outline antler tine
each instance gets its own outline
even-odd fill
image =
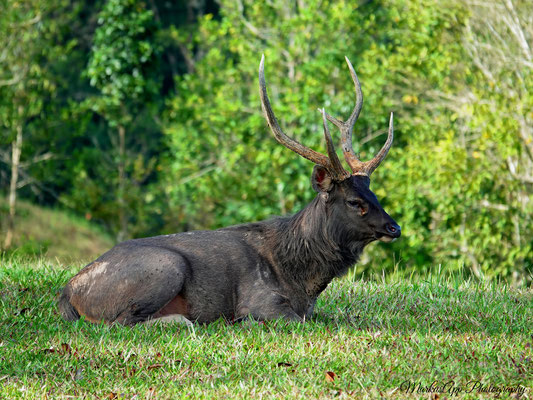
[[[346,123],[347,124],[351,125],[352,129],[359,116],[362,109],[363,103],[363,95],[362,91],[361,86],[356,73],[350,61],[346,55],[345,59],[348,65],[352,79],[354,83],[356,94],[356,104],[354,109],[351,115]]]
[[[375,169],[376,169],[386,156],[393,143],[393,113],[391,112],[389,124],[388,136],[386,142],[378,153],[373,159],[369,161],[364,163],[364,170],[369,177]]]
[[[321,111],[323,119],[324,136],[325,136],[327,147],[328,156],[331,164],[332,170],[331,172],[335,174],[334,178],[338,180],[343,180],[349,177],[351,175],[346,171],[345,171],[336,153],[333,143],[332,138],[327,125],[327,119],[324,107],[319,111]]]
[[[262,107],[269,126],[278,142],[305,158],[317,164],[322,166],[329,170],[333,170],[330,160],[325,156],[309,148],[304,146],[284,133],[278,123],[272,108],[267,94],[265,78],[264,77],[264,55],[263,53],[259,68],[259,73],[260,95]]]
[[[346,161],[349,165],[354,173],[355,174],[359,174],[364,168],[364,163],[359,160],[352,147],[352,134],[354,125],[360,114],[363,103],[363,96],[361,86],[356,73],[349,59],[345,56],[355,88],[356,98],[356,103],[354,109],[346,122],[343,122],[328,114],[326,114],[327,119],[339,128],[341,132],[341,140],[343,153]]]
[[[352,140],[353,127],[358,118],[362,108],[363,102],[363,96],[360,83],[353,67],[349,60],[345,55],[345,59],[350,71],[351,76],[355,87],[356,97],[356,104],[352,113],[348,119],[343,125],[341,129],[341,140],[343,153],[346,161],[352,170],[356,174],[364,168],[364,163],[359,160],[353,149]]]

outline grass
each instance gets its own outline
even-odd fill
[[[320,298],[313,319],[301,325],[280,320],[261,323],[250,321],[234,324],[221,320],[207,326],[195,324],[193,329],[178,325],[129,327],[97,325],[82,321],[67,324],[57,313],[55,299],[62,287],[81,266],[66,268],[40,261],[33,262],[4,258],[0,263],[0,399],[27,399],[95,398],[108,399],[247,398],[431,398],[426,390],[441,391],[440,398],[498,398],[495,394],[480,393],[477,385],[471,393],[466,393],[478,380],[484,387],[502,390],[520,387],[521,398],[532,399],[533,291],[529,288],[511,288],[502,284],[477,282],[456,276],[431,275],[425,280],[407,280],[393,277],[386,282],[347,279],[335,281]],[[412,393],[407,390],[407,382],[417,386]],[[446,382],[454,383],[442,389]],[[509,398],[505,391],[500,397]]]
[[[21,255],[40,255],[47,259],[69,264],[75,260],[83,260],[90,261],[109,249],[114,244],[111,238],[94,224],[86,220],[65,211],[50,209],[38,206],[22,200],[18,200],[15,221],[15,229],[14,242],[12,248],[9,252]],[[0,197],[0,221],[7,222],[8,207],[4,198]],[[4,240],[6,225],[0,223],[0,247]]]

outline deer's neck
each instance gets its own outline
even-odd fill
[[[364,247],[368,243],[347,240],[341,221],[337,223],[328,220],[326,200],[319,195],[304,209],[292,217],[280,220],[273,238],[274,259],[283,277],[288,280],[290,284],[300,287],[310,296],[318,296],[334,278],[343,275],[357,261]]]

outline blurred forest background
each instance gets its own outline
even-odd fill
[[[390,110],[395,112],[395,142],[387,159],[373,175],[372,188],[387,211],[401,224],[404,236],[393,244],[371,244],[356,272],[400,270],[406,274],[423,273],[431,268],[463,269],[477,276],[501,277],[511,282],[532,279],[533,256],[533,2],[527,0],[361,0],[357,1],[147,0],[0,0],[0,185],[1,245],[6,253],[43,254],[71,261],[94,257],[114,243],[128,238],[223,226],[297,212],[315,195],[308,181],[313,165],[275,142],[259,109],[257,69],[264,52],[266,77],[275,111],[287,133],[316,150],[325,151],[318,107],[324,107],[333,115],[347,117],[354,106],[354,91],[343,56],[348,55],[360,78],[366,102],[354,132],[354,148],[367,161],[384,143]]]

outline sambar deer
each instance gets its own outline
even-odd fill
[[[346,59],[355,87],[356,105],[347,121],[343,122],[321,110],[328,155],[324,155],[304,146],[284,133],[277,121],[268,98],[264,76],[264,55],[259,66],[259,82],[262,107],[269,126],[278,142],[316,164],[311,177],[312,186],[317,193],[313,201],[295,215],[228,227],[212,231],[195,231],[126,241],[117,245],[84,268],[68,282],[59,301],[60,312],[68,321],[83,317],[92,322],[131,324],[148,321],[172,321],[208,323],[222,317],[228,320],[238,320],[249,316],[255,319],[268,320],[280,317],[301,321],[311,317],[318,296],[334,278],[342,275],[357,261],[365,246],[375,240],[390,241],[400,236],[400,226],[386,213],[369,187],[371,174],[387,155],[393,140],[393,117],[391,112],[387,141],[372,161],[361,162],[352,148],[352,130],[362,108],[363,98],[360,84],[350,61]],[[327,121],[340,129],[343,155],[352,172],[345,171],[335,151]]]

